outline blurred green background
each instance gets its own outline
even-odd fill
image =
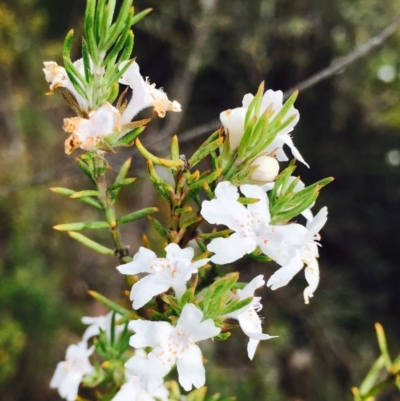
[[[330,175],[336,181],[324,189],[315,208],[328,205],[330,220],[322,232],[322,247],[320,251],[321,284],[309,306],[303,305],[302,292],[305,282],[301,273],[286,287],[273,292],[268,289],[259,292],[263,297],[264,331],[281,337],[260,344],[254,362],[247,361],[245,336],[236,331],[230,340],[206,346],[208,383],[212,392],[220,391],[225,395],[236,395],[239,401],[324,401],[351,400],[350,386],[358,385],[378,354],[373,325],[377,320],[385,326],[391,351],[400,353],[400,232],[400,91],[399,30],[380,47],[330,78],[300,93],[296,106],[302,117],[292,137],[311,169],[299,165],[297,172],[307,184]],[[0,399],[7,401],[42,401],[59,400],[57,392],[47,388],[57,362],[63,359],[66,347],[80,338],[84,329],[79,317],[105,312],[86,294],[89,288],[114,298],[122,296],[123,278],[113,269],[118,262],[92,253],[66,235],[51,229],[55,224],[99,218],[89,208],[50,192],[48,186],[66,186],[77,190],[89,188],[89,182],[76,168],[73,157],[64,155],[62,118],[73,115],[59,96],[45,97],[48,87],[41,72],[43,60],[61,61],[62,40],[71,27],[80,37],[85,0],[0,0],[0,251]],[[254,92],[263,79],[267,88],[285,91],[350,52],[389,25],[400,13],[399,0],[338,0],[334,2],[305,0],[136,0],[137,10],[154,6],[154,11],[135,27],[135,55],[143,73],[183,104],[184,112],[152,123],[143,135],[143,141],[154,153],[165,154],[171,133],[183,133],[182,152],[189,155],[209,133],[202,127],[198,136],[187,130],[215,121],[223,110],[239,106],[245,93]],[[123,191],[120,209],[127,212],[158,203],[152,188],[145,179],[144,160],[133,147],[119,152],[111,161],[116,166],[132,155],[138,180],[134,191]],[[262,272],[267,279],[276,267],[244,260],[236,266],[245,281]],[[145,220],[125,228],[124,237],[134,253],[139,248],[143,230],[153,238]],[[378,400],[400,400],[400,394],[388,390]],[[112,246],[106,232],[97,238]],[[76,40],[76,59],[80,51]]]

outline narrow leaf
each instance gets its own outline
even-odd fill
[[[153,10],[153,8],[149,8],[139,13],[134,16],[132,21],[131,22],[132,27],[134,25],[142,19]]]
[[[94,291],[90,290],[88,292],[90,296],[91,296],[96,300],[104,305],[111,310],[123,316],[129,315],[133,312],[129,310],[120,305],[106,297]]]
[[[77,231],[84,230],[99,229],[108,228],[110,227],[108,223],[103,221],[96,221],[92,222],[86,222],[70,223],[66,224],[56,225],[53,228],[59,231]]]
[[[74,239],[91,249],[99,253],[110,256],[114,256],[116,254],[113,250],[103,246],[81,234],[73,231],[71,231],[67,233]]]
[[[386,369],[390,371],[392,364],[387,345],[385,333],[383,328],[381,324],[379,323],[375,323],[375,329],[382,358],[383,357]]]
[[[142,218],[154,213],[158,212],[159,209],[155,207],[151,207],[143,209],[129,214],[117,219],[117,224],[125,224]]]
[[[91,197],[89,196],[99,197],[100,195],[100,193],[98,191],[94,190],[84,190],[82,191],[76,192],[71,195],[70,198],[73,199],[84,197]]]

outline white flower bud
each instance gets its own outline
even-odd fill
[[[229,138],[230,150],[233,151],[238,148],[239,145],[244,134],[244,125],[247,109],[243,107],[238,107],[240,108],[230,109],[220,113],[220,118],[221,122],[225,129],[228,133]]]
[[[266,155],[263,155],[256,158],[251,164],[251,166],[257,166],[257,168],[252,172],[250,177],[252,181],[265,182],[269,182],[275,179],[279,172],[279,165],[278,161],[274,158]]]

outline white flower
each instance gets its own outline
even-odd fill
[[[235,150],[239,145],[244,134],[245,117],[250,104],[254,97],[251,93],[244,95],[241,107],[225,111],[220,114],[221,123],[228,132],[231,151]],[[265,150],[266,153],[276,152],[277,161],[284,161],[289,160],[283,150],[284,143],[290,147],[294,157],[301,162],[308,166],[295,146],[289,134],[293,129],[299,120],[299,112],[292,106],[286,114],[282,122],[283,123],[293,116],[296,116],[284,129],[280,131],[275,139]],[[270,123],[283,107],[283,95],[282,91],[267,90],[263,96],[262,102],[258,116],[259,118],[270,106],[272,113],[269,119]]]
[[[179,377],[179,382],[186,391],[190,391],[193,385],[198,388],[205,384],[205,372],[200,348],[194,343],[211,338],[219,334],[221,329],[216,327],[212,319],[203,320],[203,312],[192,304],[186,304],[183,309],[175,327],[166,322],[152,322],[140,320],[136,320],[129,323],[129,328],[137,333],[130,338],[130,345],[136,348],[154,347],[146,360],[135,354],[125,365],[128,372],[133,375],[140,376],[141,383],[144,389],[150,393],[155,390],[162,384],[164,376],[168,373],[172,366],[176,363]]]
[[[166,93],[159,89],[156,89],[154,84],[150,84],[147,80],[144,79],[140,73],[139,67],[137,63],[133,62],[118,82],[129,86],[133,91],[132,97],[122,115],[122,123],[124,124],[128,123],[142,110],[152,106],[159,117],[164,117],[167,111],[181,112],[181,107],[179,103],[175,101],[171,102],[168,98]],[[127,62],[121,64],[120,68],[122,68]]]
[[[251,180],[261,182],[266,182],[273,181],[279,173],[279,164],[275,158],[265,155],[261,155],[254,160],[250,165],[253,166],[257,166],[257,168],[252,172],[250,176]]]
[[[109,103],[105,101],[104,105],[97,110],[92,110],[89,114],[89,119],[79,117],[67,118],[64,119],[64,131],[72,133],[65,143],[65,153],[70,154],[78,147],[86,151],[93,151],[101,139],[111,134],[120,130],[120,123],[121,117],[119,111]]]
[[[229,182],[222,182],[217,185],[215,193],[217,198],[210,201],[204,201],[202,205],[201,214],[209,223],[225,225],[236,232],[227,237],[214,239],[207,245],[208,250],[215,253],[210,260],[218,264],[224,264],[234,262],[246,254],[253,252],[258,246],[263,253],[282,265],[286,264],[296,255],[296,249],[292,246],[301,242],[306,232],[306,228],[298,224],[276,225],[270,225],[270,215],[267,196],[264,191],[256,185],[244,185],[239,188],[246,197],[259,199],[259,202],[245,206],[238,202],[239,195],[236,187]]]
[[[305,271],[305,275],[308,285],[304,291],[304,295],[305,303],[309,303],[309,298],[313,297],[313,295],[319,283],[319,267],[317,259],[318,257],[318,248],[319,232],[327,221],[327,208],[323,207],[313,220],[308,221],[306,227],[308,231],[304,237],[302,243],[296,245],[296,256],[286,265],[285,265],[275,272],[268,280],[267,285],[273,290],[285,286],[303,267],[305,263],[306,266]]]
[[[266,340],[277,337],[262,333],[261,320],[257,313],[262,309],[261,297],[254,297],[254,293],[256,289],[264,285],[263,274],[256,277],[241,290],[237,290],[235,295],[233,294],[232,298],[242,300],[253,296],[253,301],[249,305],[230,314],[219,316],[222,318],[234,318],[238,320],[240,326],[245,334],[249,337],[249,341],[247,349],[249,358],[253,359],[257,347],[260,340]]]
[[[86,341],[92,337],[100,334],[100,330],[105,332],[108,340],[110,340],[111,336],[111,328],[113,312],[110,312],[106,315],[104,315],[95,317],[91,317],[85,316],[81,318],[82,323],[89,325],[84,334],[82,340]],[[114,330],[115,330],[116,338],[121,334],[124,329],[125,325],[115,325]],[[115,322],[123,316],[115,312]]]
[[[157,401],[168,401],[169,395],[168,391],[163,385],[151,394],[142,389],[140,382],[140,378],[137,376],[126,375],[126,382],[122,386],[118,392],[112,399],[111,401],[156,401],[155,396],[157,399]]]
[[[51,61],[49,62],[44,62],[45,69],[43,69],[45,76],[46,81],[50,83],[50,94],[54,93],[57,87],[61,87],[65,88],[72,93],[81,109],[87,111],[89,106],[88,105],[88,101],[81,96],[76,90],[74,86],[70,80],[64,67],[59,66],[56,62]],[[74,62],[75,67],[79,70],[82,75],[84,74],[84,68],[82,58]]]
[[[148,249],[141,247],[134,257],[132,262],[116,267],[123,274],[128,274],[132,275],[140,273],[147,273],[148,275],[140,280],[132,286],[130,299],[133,300],[133,309],[139,309],[149,301],[152,297],[167,291],[170,287],[174,290],[177,298],[180,299],[186,290],[186,283],[190,278],[192,274],[197,273],[198,268],[205,265],[210,259],[202,259],[192,263],[194,252],[193,248],[181,249],[177,244],[171,243],[166,248],[166,258],[158,258],[154,252]]]
[[[229,139],[230,150],[233,151],[238,148],[244,133],[244,127],[245,119],[247,108],[241,107],[236,108],[227,110],[220,113],[220,119],[223,126],[228,131]]]
[[[85,375],[92,373],[94,367],[90,364],[89,357],[93,352],[94,348],[87,349],[87,343],[84,341],[79,342],[81,343],[70,345],[66,352],[66,360],[58,363],[57,367],[50,383],[50,388],[57,388],[60,396],[68,401],[75,401],[80,383]]]

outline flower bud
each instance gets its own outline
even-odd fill
[[[239,145],[244,134],[244,125],[247,109],[243,107],[239,107],[234,109],[230,109],[220,113],[220,118],[221,122],[228,134],[230,147],[230,150],[233,151],[238,148]]]
[[[253,170],[250,177],[252,181],[263,182],[269,182],[275,179],[279,172],[279,165],[278,161],[274,158],[266,155],[263,155],[258,157],[252,162],[250,166],[257,166],[255,170]]]

